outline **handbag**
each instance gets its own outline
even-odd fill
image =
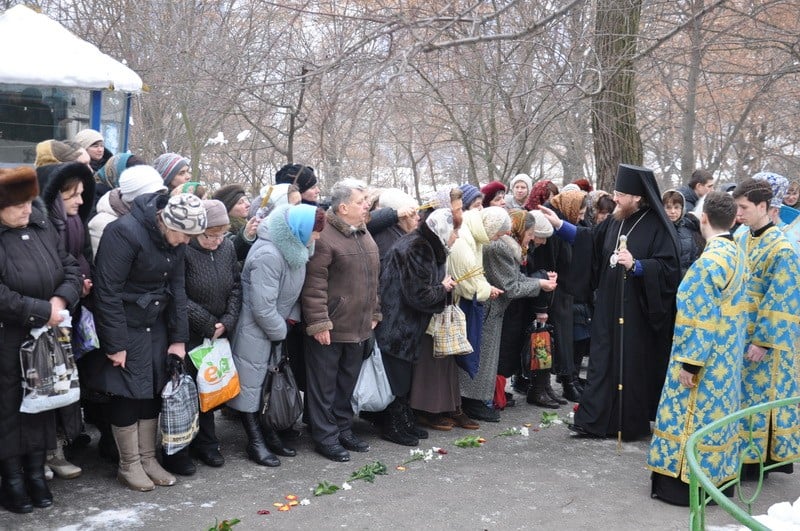
[[[80,316],[75,331],[73,345],[73,352],[76,360],[80,359],[83,355],[100,347],[99,339],[96,330],[94,317],[92,312],[84,306],[82,306]]]
[[[433,354],[435,358],[464,355],[472,353],[473,349],[467,337],[467,327],[465,314],[459,307],[453,304],[449,304],[444,308],[443,312],[433,315],[426,332],[433,337]]]
[[[362,364],[358,379],[351,400],[351,404],[356,415],[361,411],[376,412],[383,411],[394,399],[384,367],[380,350],[376,342],[371,354]]]
[[[70,320],[68,314],[63,322],[66,326],[52,328],[47,326],[30,330],[30,336],[20,345],[20,362],[22,373],[22,382],[23,396],[19,411],[23,413],[34,414],[63,407],[78,402],[80,398],[80,385],[76,363],[72,352]]]
[[[524,368],[531,371],[543,369],[551,369],[553,360],[552,355],[554,342],[552,335],[554,327],[548,323],[544,324],[535,321],[526,331],[528,338],[522,352],[522,363]]]
[[[289,363],[288,357],[283,355],[283,342],[272,342],[268,365],[267,377],[262,392],[262,406],[260,416],[262,426],[275,431],[291,428],[302,414],[303,410],[302,398]]]
[[[214,340],[205,339],[203,344],[191,350],[188,355],[197,370],[196,380],[199,397],[200,410],[205,413],[226,402],[239,394],[240,390],[239,376],[234,363],[229,341],[225,338],[219,338]]]
[[[191,376],[187,373],[182,361],[174,355],[168,355],[168,370],[170,378],[161,393],[162,401],[160,420],[160,425],[162,433],[162,445],[166,455],[173,455],[189,445],[199,431],[199,419],[198,396],[196,385]]]

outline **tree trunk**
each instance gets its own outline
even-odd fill
[[[641,8],[641,0],[598,0],[596,9],[595,36],[595,46],[601,70],[602,88],[592,99],[592,125],[598,188],[610,190],[614,182],[618,163],[641,165],[643,160],[643,149],[640,135],[636,124],[635,101],[635,78],[633,65]]]
[[[691,32],[691,44],[690,61],[687,80],[686,105],[683,111],[683,122],[681,156],[681,176],[683,182],[688,182],[695,168],[694,134],[696,121],[695,117],[697,89],[703,53],[702,44],[702,19],[698,14],[704,7],[704,0],[693,0],[691,4],[693,20]]]

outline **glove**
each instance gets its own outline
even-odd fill
[[[178,356],[170,353],[167,357],[167,371],[170,376],[177,376],[183,373],[185,369],[183,364],[183,360]]]

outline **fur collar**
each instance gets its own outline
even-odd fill
[[[333,227],[344,235],[350,237],[356,233],[366,233],[366,226],[364,222],[354,227],[344,221],[330,209],[326,213],[326,221]]]
[[[447,251],[439,238],[425,223],[421,223],[418,229],[418,232],[421,238],[427,242],[432,247],[437,264],[445,264],[447,257]]]
[[[272,242],[285,259],[290,269],[296,270],[305,265],[309,259],[309,249],[301,242],[297,238],[292,232],[286,220],[286,215],[287,209],[275,210],[262,224],[267,226],[267,230],[266,239]],[[262,231],[259,229],[259,237],[262,237]]]

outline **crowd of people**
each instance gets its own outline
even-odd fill
[[[185,354],[208,340],[229,339],[241,391],[219,409],[242,422],[248,459],[262,466],[280,466],[280,457],[297,455],[292,443],[302,433],[293,427],[279,431],[264,425],[259,415],[272,352],[287,356],[305,400],[303,418],[316,452],[335,462],[349,461],[351,452],[369,452],[370,444],[354,434],[352,397],[363,361],[379,351],[393,399],[384,410],[360,413],[388,442],[415,447],[431,430],[478,429],[480,422],[499,422],[503,409],[516,406],[515,389],[529,404],[554,409],[578,402],[571,437],[633,440],[652,437],[648,465],[653,472],[653,496],[672,503],[688,504],[686,440],[693,431],[740,408],[798,394],[799,268],[795,217],[798,185],[770,172],[738,184],[731,194],[715,192],[712,174],[698,169],[686,187],[661,193],[651,170],[621,164],[612,193],[597,191],[583,178],[563,187],[519,173],[509,181],[444,188],[419,201],[399,189],[374,189],[354,178],[332,183],[323,209],[317,177],[312,167],[288,163],[251,199],[241,183],[210,190],[192,179],[190,161],[176,153],[162,154],[150,164],[136,155],[109,153],[99,132],[84,129],[69,141],[40,142],[35,168],[0,169],[0,463],[2,505],[22,514],[53,504],[47,477],[75,478],[83,471],[69,461],[74,450],[89,443],[86,424],[97,427],[99,456],[118,463],[118,480],[131,490],[148,491],[196,473],[195,458],[210,467],[223,467],[228,446],[215,435],[215,410],[200,413],[198,434],[187,448],[169,456],[156,443],[162,392],[171,366],[182,365],[193,377],[198,371]],[[83,311],[92,313],[100,346],[79,359],[81,402],[39,414],[20,413],[22,379],[19,349],[33,327],[61,325],[65,308],[76,325]],[[714,434],[701,448],[701,463],[718,486],[735,477],[741,457],[747,478],[757,474],[759,455],[770,465],[800,457],[800,417],[796,408],[785,408]],[[461,312],[471,353],[441,357],[430,333],[432,318],[452,308]],[[550,331],[552,367],[531,362],[531,331]],[[792,472],[789,462],[772,470]]]

